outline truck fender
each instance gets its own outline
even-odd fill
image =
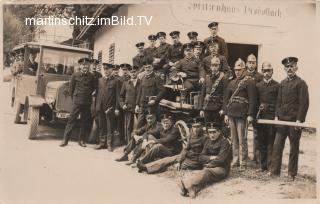
[[[30,95],[28,96],[27,96],[25,105],[26,104],[27,104],[32,107],[40,107],[45,103],[47,102],[45,101],[44,97],[35,95]]]

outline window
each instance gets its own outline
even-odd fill
[[[78,61],[81,58],[90,56],[86,53],[75,52],[45,48],[43,50],[43,55],[41,68],[41,72],[55,74],[62,74],[71,75],[77,69]]]
[[[111,43],[113,44],[110,44],[109,49],[109,63],[114,64],[115,52],[115,43]]]

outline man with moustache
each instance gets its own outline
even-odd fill
[[[138,67],[140,68],[138,69],[142,68],[143,64],[142,63],[143,59],[145,56],[144,51],[144,47],[145,43],[144,42],[140,42],[135,45],[137,48],[138,53],[137,55],[133,57],[132,61],[133,61],[132,65]]]
[[[309,100],[308,87],[305,81],[300,78],[296,73],[298,69],[297,63],[299,58],[293,57],[287,57],[282,60],[282,64],[284,65],[284,69],[287,75],[287,78],[281,81],[278,95],[277,100],[275,114],[275,120],[289,121],[294,122],[303,123],[306,117],[309,105]],[[301,128],[286,126],[279,126],[276,131],[275,141],[274,143],[272,156],[271,175],[280,176],[281,170],[282,160],[282,156],[286,138],[289,137],[290,145],[290,149],[288,169],[288,180],[293,182],[297,174],[298,169],[298,165],[299,149],[301,134]]]
[[[251,78],[246,75],[245,69],[245,65],[244,61],[239,58],[235,63],[234,71],[235,71],[236,78],[231,81],[226,88],[225,93],[223,108],[223,112],[225,113],[225,123],[230,125],[231,138],[232,142],[232,147],[233,157],[232,166],[236,167],[240,166],[239,169],[241,171],[245,170],[247,166],[248,149],[247,146],[247,136],[246,132],[247,130],[248,124],[252,123],[255,112],[257,96],[256,89],[254,82]]]
[[[266,119],[273,120],[275,116],[275,110],[276,102],[280,85],[278,82],[272,79],[273,72],[273,68],[270,62],[263,62],[261,70],[263,74],[263,80],[256,84],[258,96],[258,101],[259,109],[257,115],[257,119]],[[260,171],[264,172],[271,169],[271,165],[272,151],[273,146],[275,137],[275,127],[272,125],[261,124],[257,124],[257,134],[258,146],[260,154]]]

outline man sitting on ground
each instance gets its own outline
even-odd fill
[[[203,149],[199,158],[199,161],[204,168],[204,169],[191,176],[179,181],[179,186],[181,190],[181,196],[189,196],[195,198],[197,193],[207,185],[214,183],[226,178],[229,175],[232,155],[232,149],[230,144],[228,140],[224,137],[220,128],[221,124],[212,124],[212,126],[208,128],[208,137],[206,141]]]

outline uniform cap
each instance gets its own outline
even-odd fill
[[[190,31],[192,32],[188,32],[187,35],[190,39],[198,36],[198,33],[194,31]]]
[[[124,64],[120,64],[120,68],[123,69],[130,69],[131,67],[131,65],[127,63],[122,63]]]
[[[297,63],[298,62],[298,58],[294,57],[287,57],[283,59],[282,62],[283,65],[289,65],[287,64]]]
[[[180,32],[178,31],[174,31],[170,32],[170,34],[171,37],[179,36],[180,34]]]
[[[135,45],[137,48],[142,47],[146,44],[144,42],[140,42]]]
[[[221,124],[214,122],[210,122],[206,124],[207,131],[217,130],[221,130]]]
[[[219,23],[217,22],[212,22],[208,24],[209,29],[210,28],[218,26]]]
[[[158,32],[157,34],[157,38],[162,37],[166,37],[166,33],[161,31],[162,32]]]
[[[152,34],[148,36],[148,40],[157,40],[157,36]]]
[[[109,63],[102,63],[104,69],[113,69],[114,67],[114,65]]]
[[[196,47],[203,48],[205,44],[201,41],[197,41],[193,43],[194,47]]]
[[[163,114],[162,118],[161,116],[161,121],[165,121],[168,120],[173,121],[173,119],[172,115],[168,114]]]
[[[79,64],[90,63],[91,63],[91,60],[88,58],[80,58],[78,61]]]

